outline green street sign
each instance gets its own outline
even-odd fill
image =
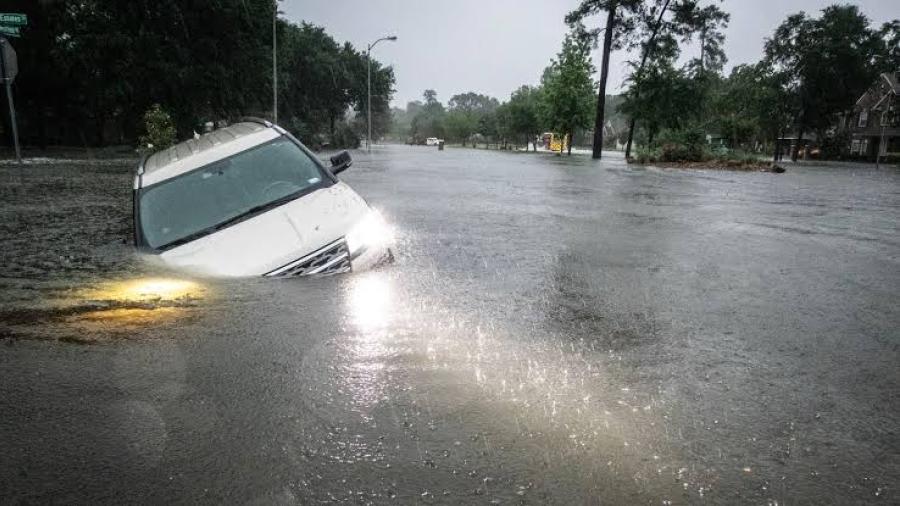
[[[0,13],[0,25],[8,25],[23,26],[28,24],[27,14],[15,13]]]
[[[21,37],[20,31],[18,26],[8,26],[0,25],[0,35],[10,36],[15,37]]]

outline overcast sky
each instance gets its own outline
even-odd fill
[[[505,99],[521,84],[537,84],[543,69],[558,51],[567,28],[563,21],[564,15],[578,4],[580,0],[283,0],[281,7],[286,19],[296,22],[304,21],[323,26],[338,42],[349,41],[363,51],[368,43],[386,35],[398,35],[398,42],[381,42],[373,51],[373,57],[394,67],[397,82],[393,105],[404,106],[410,100],[420,99],[424,89],[435,89],[443,103],[456,93],[474,91]],[[758,61],[761,57],[764,40],[787,15],[803,10],[812,13],[836,2],[824,0],[723,0],[721,7],[732,15],[725,47],[729,61],[727,69],[734,65]],[[859,0],[854,2],[877,25],[900,16],[900,3],[896,0]],[[626,54],[620,52],[613,55],[610,67],[610,93],[619,90],[626,75]],[[683,50],[683,57],[693,57],[694,47]],[[595,51],[595,65],[599,68],[600,54]]]

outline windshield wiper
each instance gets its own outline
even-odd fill
[[[270,202],[252,207],[237,215],[217,224],[203,229],[161,246],[159,249],[167,249],[188,243],[198,238],[223,229],[252,217],[260,213],[296,199],[306,192],[306,188]]]
[[[255,206],[243,212],[238,215],[216,225],[210,228],[214,230],[220,230],[236,223],[242,221],[262,212],[279,206],[296,199],[304,193],[305,189],[304,189],[264,204]]]

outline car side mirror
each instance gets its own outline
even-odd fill
[[[352,164],[352,158],[349,151],[344,150],[330,158],[331,164],[331,170],[333,174],[337,174],[349,168]]]

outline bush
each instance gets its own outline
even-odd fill
[[[355,149],[360,147],[360,138],[349,123],[345,122],[342,122],[336,125],[335,130],[334,137],[331,141],[330,148],[343,149]]]
[[[148,152],[159,151],[170,147],[176,142],[176,130],[170,115],[158,104],[154,104],[151,108],[146,111],[144,115],[144,125],[146,134],[140,137],[139,142],[139,151]]]
[[[831,160],[842,159],[849,156],[849,147],[851,142],[849,133],[845,132],[839,132],[837,134],[823,138],[821,145],[821,158]]]
[[[650,148],[641,146],[635,149],[635,156],[634,160],[638,163],[642,164],[651,163],[659,161],[661,156],[659,148]]]
[[[694,161],[701,161],[705,159],[707,144],[706,138],[703,130],[696,128],[688,128],[679,130],[665,130],[660,133],[658,141],[660,152],[660,161],[667,162]]]
[[[643,164],[661,162],[714,162],[710,165],[733,168],[758,166],[767,162],[755,153],[718,147],[714,149],[708,149],[705,145],[698,145],[696,133],[685,136],[680,132],[666,134],[665,143],[657,147],[640,147],[636,149],[633,161]]]

